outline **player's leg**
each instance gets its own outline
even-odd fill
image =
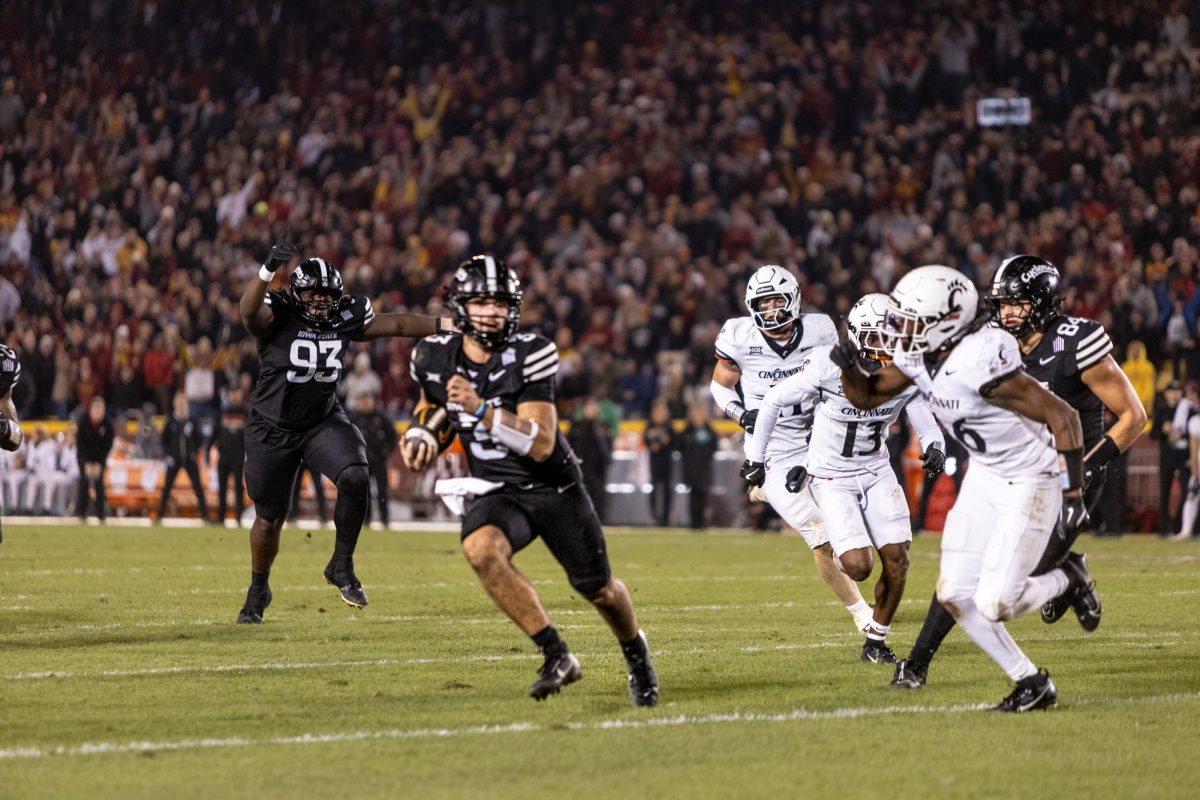
[[[257,624],[262,622],[263,614],[272,597],[269,585],[269,575],[279,548],[280,536],[300,467],[300,441],[273,428],[268,424],[251,419],[245,430],[245,473],[248,492],[255,505],[255,518],[250,531],[251,567],[251,582],[245,603],[237,618],[238,624]]]
[[[1068,608],[1072,608],[1081,626],[1088,632],[1094,631],[1099,625],[1102,613],[1101,599],[1090,576],[1079,591],[1065,593],[1045,603],[1041,608],[1041,619],[1048,624],[1052,624],[1062,617]],[[1080,568],[1086,571],[1086,556],[1070,551],[1080,533],[1066,534],[1059,519],[1039,562],[1033,571],[1033,575],[1043,575],[1058,567],[1073,570]],[[1088,487],[1084,496],[1090,513],[1102,501],[1107,472],[1101,471]]]
[[[623,582],[612,576],[601,524],[588,495],[581,487],[577,486],[560,494],[545,492],[530,497],[537,529],[549,549],[566,573],[571,586],[592,604],[611,629],[620,646],[627,665],[630,696],[635,707],[654,707],[659,700],[659,685],[644,634],[640,630],[631,596]]]
[[[785,462],[778,464],[768,463],[763,489],[768,502],[786,523],[796,530],[812,551],[817,572],[851,614],[857,632],[864,630],[871,620],[871,608],[864,600],[855,582],[841,570],[836,562],[826,534],[823,518],[809,487],[805,486],[800,493],[790,493],[786,487],[786,473],[793,464]]]
[[[102,524],[105,520],[108,512],[105,482],[105,473],[107,468],[107,464],[99,464],[96,479],[96,502],[97,516]]]
[[[338,587],[344,601],[351,606],[360,607],[367,605],[367,596],[356,576],[353,558],[366,515],[369,498],[369,483],[365,442],[360,432],[339,409],[332,414],[308,437],[304,449],[304,460],[314,471],[328,476],[334,481],[338,491],[334,509],[335,539],[334,551],[324,573],[327,581]]]
[[[386,460],[380,460],[368,466],[375,486],[376,500],[379,512],[379,520],[385,528],[389,522],[388,495],[388,476]]]
[[[906,498],[893,472],[887,471],[870,478],[863,476],[865,500],[863,514],[871,541],[879,551],[881,563],[881,577],[876,587],[873,618],[868,633],[868,641],[876,640],[882,645],[904,594],[909,564],[909,548],[912,538],[912,527]]]
[[[507,494],[493,494],[475,499],[467,510],[462,523],[462,547],[465,557],[494,604],[503,612],[530,638],[543,654],[543,664],[530,691],[531,696],[540,701],[582,677],[580,665],[554,627],[531,583],[512,563],[512,557],[532,541],[533,535],[527,513],[518,500]]]
[[[953,615],[942,605],[935,590],[921,629],[907,659],[899,662],[891,684],[893,688],[917,689],[925,684],[929,667],[936,653],[946,637],[956,624]]]
[[[981,594],[981,581],[988,558],[998,556],[994,544],[1000,539],[1013,540],[999,529],[1005,512],[997,503],[998,499],[1006,508],[1010,502],[1027,513],[1032,512],[1035,484],[1013,484],[986,474],[981,470],[974,470],[965,477],[963,491],[947,518],[943,535],[941,564],[937,593],[942,603],[972,640],[994,660],[1017,685],[1017,689],[1001,704],[1014,706],[1003,710],[1023,711],[1053,705],[1056,700],[1056,691],[1048,676],[1038,670],[1016,643],[1000,621],[983,613],[976,602],[981,597],[992,604],[990,589]],[[1009,526],[1018,514],[1010,513],[1004,523]],[[1030,568],[1036,557],[1030,556]]]

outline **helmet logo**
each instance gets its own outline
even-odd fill
[[[1039,264],[1022,274],[1020,279],[1023,283],[1028,284],[1041,275],[1049,273],[1057,272],[1053,266],[1046,264]]]

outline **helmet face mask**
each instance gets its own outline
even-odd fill
[[[489,350],[495,350],[505,345],[515,332],[519,323],[521,300],[523,296],[517,275],[499,259],[486,255],[477,255],[463,262],[456,271],[445,304],[452,311],[456,324],[463,334],[472,338]]]
[[[760,268],[748,280],[745,295],[745,304],[756,326],[764,332],[783,332],[800,317],[800,284],[791,273],[781,267],[768,265]]]
[[[904,352],[932,354],[951,346],[967,333],[976,318],[978,309],[978,293],[972,284],[958,271],[944,266],[932,265],[918,268],[908,273],[899,281],[889,297],[884,318],[884,327],[889,343],[899,345]]]
[[[343,287],[342,279],[337,269],[321,258],[310,258],[298,265],[291,274],[289,282],[291,301],[296,314],[308,324],[315,327],[326,327],[333,321],[336,310],[342,297]]]
[[[888,296],[881,293],[873,293],[864,296],[854,304],[847,316],[847,335],[862,357],[884,363],[891,362],[890,346],[891,338],[884,326]]]
[[[1059,293],[1060,276],[1056,267],[1049,261],[1033,255],[1018,255],[1005,260],[995,274],[988,295],[988,302],[996,311],[999,325],[1014,336],[1021,337],[1030,333],[1044,330],[1052,319],[1061,312],[1062,299]]]

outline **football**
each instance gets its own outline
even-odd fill
[[[445,451],[454,440],[455,433],[448,410],[441,406],[426,406],[418,411],[413,417],[409,429],[405,432],[405,437],[423,439],[436,447],[439,453]]]

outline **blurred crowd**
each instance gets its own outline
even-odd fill
[[[519,272],[526,290],[522,323],[552,335],[561,350],[560,395],[570,409],[588,396],[616,406],[624,418],[646,418],[656,398],[678,419],[708,383],[714,338],[723,319],[742,314],[743,282],[760,263],[782,264],[802,276],[806,307],[841,315],[861,293],[888,289],[908,268],[929,262],[955,265],[984,286],[1005,255],[1030,251],[1055,260],[1065,275],[1067,310],[1103,321],[1148,404],[1165,380],[1200,378],[1197,318],[1200,313],[1200,54],[1195,5],[1138,0],[881,3],[825,0],[784,4],[584,2],[445,2],[210,0],[206,2],[9,0],[0,22],[0,328],[26,370],[15,397],[22,418],[65,418],[101,395],[113,415],[169,412],[174,391],[183,390],[192,415],[216,421],[228,392],[254,383],[256,352],[238,318],[235,299],[285,225],[311,254],[339,264],[349,291],[368,294],[382,310],[441,310],[441,288],[453,264],[476,250],[497,253]],[[416,400],[407,369],[411,341],[384,340],[361,346],[343,390],[374,395],[392,419],[405,416]],[[1005,93],[1032,99],[1032,125],[984,129],[976,123],[976,100]]]

